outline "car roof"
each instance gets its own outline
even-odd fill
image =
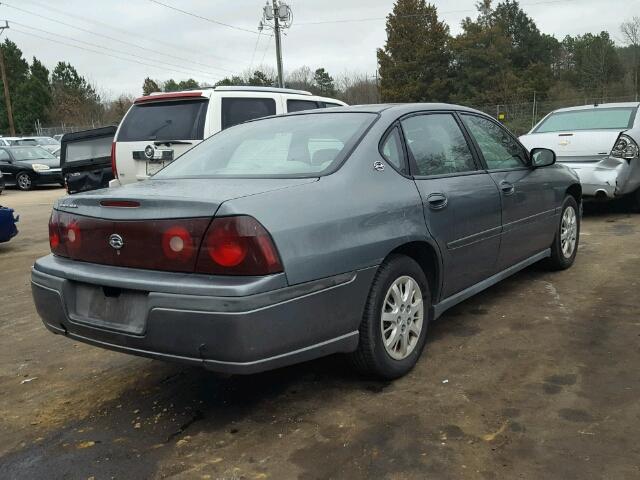
[[[611,103],[593,104],[562,108],[553,111],[552,113],[585,110],[600,108],[622,108],[627,107],[637,108],[640,106],[640,102],[619,102],[617,103]]]

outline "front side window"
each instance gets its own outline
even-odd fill
[[[401,122],[407,145],[415,161],[418,176],[453,174],[477,170],[472,154],[461,130],[452,114],[429,114],[410,117]]]
[[[405,172],[404,163],[404,153],[402,147],[402,141],[398,127],[395,127],[386,137],[382,145],[381,151],[384,158],[398,170],[404,173]]]
[[[287,102],[287,112],[294,112],[319,108],[317,102],[313,101],[306,100],[288,99]]]
[[[203,140],[204,136],[204,128],[208,103],[208,99],[199,99],[197,100],[167,101],[153,101],[145,103],[134,104],[123,120],[119,131],[117,141],[121,142],[138,141]]]
[[[370,124],[378,117],[373,113],[346,113],[315,113],[270,118],[251,122],[218,133],[187,152],[157,174],[153,178],[200,177],[229,177],[318,176],[329,170],[343,159],[357,142]]]
[[[523,147],[504,129],[492,121],[478,116],[462,114],[463,122],[476,141],[480,149],[489,170],[516,168],[527,166],[527,154]]]
[[[276,114],[276,104],[274,99],[270,98],[222,98],[222,130],[249,120]]]
[[[552,113],[535,129],[533,133],[541,133],[571,131],[598,130],[614,129],[619,130],[630,128],[633,126],[633,120],[637,109],[633,107],[615,108],[594,108]]]

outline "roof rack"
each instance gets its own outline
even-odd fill
[[[309,96],[313,95],[311,92],[300,90],[285,88],[271,87],[249,86],[217,86],[213,88],[216,91],[243,91],[264,92],[287,93],[305,95]]]

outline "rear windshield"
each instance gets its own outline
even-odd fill
[[[13,147],[12,152],[13,156],[16,161],[30,160],[39,159],[55,159],[56,157],[44,149],[40,147]]]
[[[202,140],[204,136],[204,128],[208,99],[162,102],[152,102],[140,104],[134,104],[122,122],[117,140],[122,142],[135,141]]]
[[[625,129],[633,127],[633,120],[637,109],[633,107],[622,107],[618,108],[598,108],[552,113],[535,129],[534,133],[543,133],[565,131],[596,130],[611,129]]]
[[[282,176],[319,176],[341,161],[357,142],[366,129],[377,118],[374,113],[323,113],[269,118],[236,126],[215,135],[183,155],[156,175],[156,178],[201,177],[259,177]]]
[[[66,144],[65,159],[65,163],[69,163],[102,159],[110,157],[111,153],[111,146],[113,139],[112,135],[106,137],[89,139]]]

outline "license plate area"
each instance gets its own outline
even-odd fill
[[[72,320],[78,323],[135,335],[141,335],[145,332],[148,307],[148,292],[76,283],[74,287],[74,298],[69,313]]]

